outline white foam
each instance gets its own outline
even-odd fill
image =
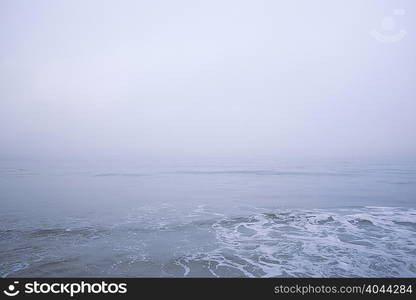
[[[29,263],[25,262],[20,262],[22,263],[16,263],[9,266],[8,265],[8,269],[9,271],[2,274],[1,273],[1,277],[5,278],[9,276],[9,275],[19,271],[27,269],[29,267]]]
[[[223,218],[212,226],[220,246],[211,252],[188,257],[188,261],[193,260],[215,262],[216,268],[209,270],[216,276],[220,276],[217,271],[219,265],[237,269],[246,276],[253,277],[298,276],[324,277],[355,276],[381,277],[392,276],[416,276],[416,210],[384,207],[367,207],[362,209],[340,210],[277,211],[257,214],[246,218]]]

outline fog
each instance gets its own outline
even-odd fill
[[[0,3],[0,158],[76,158],[89,159],[94,158],[191,157],[216,158],[239,157],[408,157],[416,154],[416,110],[415,1],[328,1],[253,1],[161,1],[4,1]],[[374,30],[387,37],[405,32],[398,40],[387,42],[371,34]]]
[[[416,277],[415,205],[416,193],[416,0],[152,0],[0,0],[0,277],[20,278],[143,277],[375,277]]]

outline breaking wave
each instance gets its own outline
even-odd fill
[[[212,229],[215,233],[218,245],[213,251],[188,255],[178,259],[176,263],[184,269],[184,276],[198,276],[203,268],[206,276],[257,277],[387,277],[407,276],[414,277],[416,273],[416,209],[410,209],[373,207],[359,209],[272,211],[260,213],[245,217],[231,217],[223,218],[212,225]]]

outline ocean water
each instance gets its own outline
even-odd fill
[[[24,277],[89,276],[112,277],[120,276],[141,277],[379,277],[416,277],[416,161],[309,161],[289,161],[192,163],[186,162],[79,162],[0,161],[0,277]]]

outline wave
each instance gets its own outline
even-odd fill
[[[361,209],[277,211],[270,211],[245,217],[224,218],[212,225],[219,246],[211,252],[187,255],[178,259],[178,264],[184,267],[184,276],[198,276],[192,272],[192,267],[204,265],[209,275],[220,277],[228,276],[235,277],[343,277],[386,277],[407,276],[414,277],[416,273],[416,210],[395,208],[368,207]]]
[[[146,176],[146,174],[138,173],[98,173],[100,174],[95,174],[94,177],[139,177]]]
[[[355,172],[312,172],[290,171],[284,171],[262,170],[228,170],[226,171],[189,171],[175,172],[180,174],[201,175],[248,175],[271,176],[310,176],[314,177],[319,176],[355,176],[359,174]]]
[[[127,215],[116,222],[98,223],[92,220],[72,219],[55,224],[33,227],[14,226],[0,230],[0,276],[80,274],[80,268],[90,275],[104,274],[114,276],[150,276],[230,277],[416,277],[416,209],[383,207],[356,207],[332,209],[288,210],[252,207],[245,212],[231,216],[222,214],[214,207],[199,205],[187,215],[169,206],[142,208]]]

